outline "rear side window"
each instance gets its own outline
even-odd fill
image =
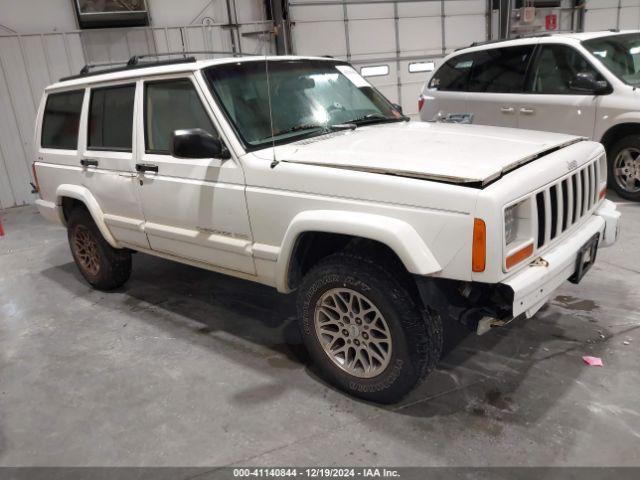
[[[183,129],[200,128],[210,133],[215,137],[219,137],[191,81],[187,78],[145,83],[145,139],[146,151],[149,153],[168,154],[173,131]]]
[[[133,107],[134,107],[135,85],[126,85],[92,89],[89,116],[89,122],[88,145],[89,149],[104,150],[131,151],[132,143]]]
[[[429,88],[446,91],[467,91],[471,69],[474,63],[474,54],[464,54],[452,58],[442,65],[434,75],[429,84]]]
[[[50,94],[47,98],[42,124],[41,145],[44,148],[63,149],[73,150],[77,149],[79,124],[84,94],[84,90],[79,90]]]
[[[496,48],[477,52],[474,62],[469,83],[469,91],[476,92],[513,93],[523,91],[527,67],[534,49],[534,46],[516,46],[518,47]]]

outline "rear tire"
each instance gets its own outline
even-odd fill
[[[640,135],[630,135],[622,139],[615,143],[608,153],[608,184],[620,197],[633,201],[640,201]]]
[[[131,256],[128,250],[116,249],[107,243],[86,208],[75,208],[69,216],[67,224],[68,232],[68,238],[73,258],[80,272],[90,285],[99,290],[110,290],[122,286],[130,277],[132,265]]]
[[[352,395],[371,401],[382,403],[396,403],[417,385],[419,381],[435,368],[442,351],[442,323],[437,314],[423,310],[419,302],[412,293],[410,283],[373,260],[350,253],[338,253],[327,257],[309,271],[304,278],[298,294],[298,315],[303,339],[312,359],[320,374],[337,387]]]

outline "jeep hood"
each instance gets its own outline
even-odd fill
[[[485,185],[505,173],[555,150],[584,139],[580,137],[544,132],[474,125],[417,122],[403,122],[359,127],[352,131],[340,131],[306,139],[281,147],[276,147],[276,158],[282,162],[305,164],[443,181],[452,183]]]

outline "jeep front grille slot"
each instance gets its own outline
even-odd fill
[[[538,224],[538,234],[537,245],[539,249],[544,243],[545,227],[545,217],[544,198],[544,194],[541,192],[536,195],[537,212]]]
[[[595,206],[598,201],[599,171],[599,160],[595,160],[570,175],[554,183],[535,194],[537,213],[537,247],[541,248],[556,238],[590,212]]]

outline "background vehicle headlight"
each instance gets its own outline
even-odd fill
[[[518,219],[516,215],[519,204],[515,204],[505,209],[505,239],[507,245],[513,243],[517,236],[517,227]]]

